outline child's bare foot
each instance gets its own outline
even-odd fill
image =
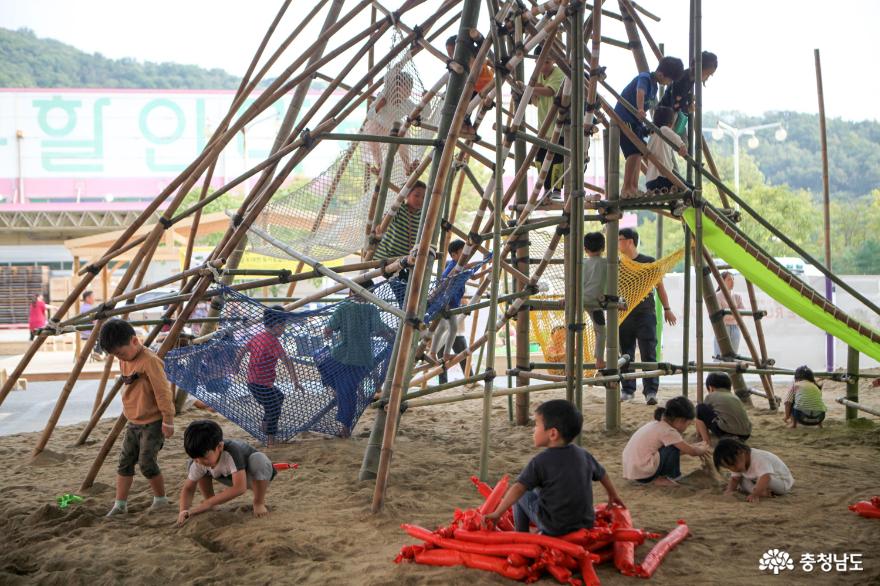
[[[663,477],[661,476],[654,480],[653,483],[658,486],[679,486],[679,483],[667,477]]]
[[[254,516],[258,518],[268,516],[269,512],[265,504],[258,504],[254,504],[253,512]]]
[[[596,359],[595,363],[596,365],[596,369],[600,370],[606,368],[606,362],[602,359]]]

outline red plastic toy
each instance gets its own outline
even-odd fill
[[[486,524],[484,516],[496,510],[510,484],[506,475],[493,487],[472,477],[472,482],[485,500],[477,509],[455,510],[452,523],[432,531],[421,526],[405,524],[401,526],[409,535],[421,541],[421,545],[404,546],[395,560],[397,564],[406,561],[438,566],[461,566],[493,572],[513,580],[535,582],[546,572],[561,584],[572,586],[596,586],[600,584],[595,565],[612,562],[624,575],[650,577],[667,554],[689,534],[684,522],[655,545],[642,564],[636,565],[634,559],[636,546],[648,539],[657,539],[660,535],[633,527],[630,511],[619,506],[596,505],[595,527],[583,529],[558,537],[514,531],[511,510],[506,511],[495,526]]]
[[[847,507],[852,511],[865,518],[871,518],[880,519],[880,497],[875,496],[869,501],[860,501]]]

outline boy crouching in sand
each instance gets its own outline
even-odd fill
[[[265,499],[269,483],[274,477],[276,472],[269,458],[246,443],[234,440],[224,440],[222,430],[217,423],[207,420],[198,420],[191,423],[184,432],[184,448],[189,457],[187,477],[181,491],[179,506],[178,526],[182,526],[190,517],[210,510],[243,494],[250,488],[253,492],[253,513],[255,517],[262,517],[268,514]],[[230,488],[215,495],[213,485],[214,479]],[[191,507],[197,486],[204,499],[198,506]]]
[[[535,411],[534,446],[548,448],[533,458],[524,469],[514,485],[510,487],[496,510],[485,516],[486,520],[496,522],[515,502],[514,517],[516,531],[529,532],[529,522],[533,522],[541,533],[553,536],[563,535],[583,528],[592,528],[594,524],[592,481],[598,481],[603,485],[611,504],[624,506],[605,470],[587,450],[571,443],[582,430],[583,418],[573,404],[565,400],[551,400],[540,405]]]
[[[133,327],[127,322],[119,319],[111,319],[104,324],[100,332],[100,345],[109,354],[119,359],[122,378],[125,386],[122,393],[123,413],[129,422],[126,427],[117,470],[115,503],[106,516],[112,516],[128,513],[127,502],[137,463],[141,472],[148,480],[154,496],[151,510],[168,506],[163,477],[157,462],[158,453],[164,445],[164,439],[173,436],[175,408],[169,383],[165,375],[162,360],[140,342]]]

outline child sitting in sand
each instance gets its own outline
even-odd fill
[[[810,368],[806,366],[800,366],[794,372],[794,382],[784,401],[784,420],[792,428],[796,428],[798,423],[808,426],[817,426],[821,427],[826,415],[827,409],[823,401],[821,391]]]
[[[715,448],[713,457],[715,466],[719,471],[722,466],[733,472],[724,494],[733,494],[738,490],[747,493],[749,502],[758,502],[760,498],[786,494],[791,490],[794,480],[789,469],[779,457],[768,451],[752,448],[740,441],[732,438],[726,438],[721,440]]]
[[[605,470],[589,452],[571,442],[582,431],[583,417],[572,403],[562,399],[544,402],[535,410],[534,446],[548,448],[533,458],[508,490],[496,510],[486,516],[486,520],[495,522],[515,503],[514,515],[516,531],[528,532],[530,522],[535,524],[539,532],[549,535],[561,535],[583,528],[592,528],[594,524],[592,481],[599,481],[607,492],[610,503],[624,506]]]
[[[646,484],[650,483],[667,486],[676,485],[675,479],[680,477],[680,453],[699,458],[708,452],[709,447],[706,443],[688,444],[681,435],[695,418],[695,410],[692,402],[685,397],[679,396],[668,401],[665,407],[656,408],[654,415],[655,420],[642,426],[631,436],[622,454],[624,478]]]
[[[168,505],[163,477],[157,462],[157,457],[164,444],[164,439],[173,436],[175,408],[170,385],[166,377],[162,360],[142,345],[133,328],[128,322],[118,319],[111,319],[104,324],[100,332],[100,345],[109,354],[119,359],[122,378],[125,386],[122,395],[123,413],[128,420],[125,432],[117,470],[115,503],[106,516],[113,516],[127,513],[127,500],[133,481],[136,462],[140,467],[140,471],[148,480],[154,496],[150,509],[154,510]]]
[[[706,444],[710,444],[710,433],[717,437],[734,436],[745,442],[750,437],[752,426],[741,400],[731,392],[731,378],[724,372],[712,372],[707,377],[705,383],[708,393],[705,397],[703,402],[697,406],[697,419],[695,425],[700,437]]]
[[[187,476],[180,494],[178,526],[185,524],[190,517],[210,510],[243,494],[250,488],[253,492],[253,513],[256,518],[268,515],[265,499],[269,483],[276,473],[272,463],[267,456],[246,443],[234,440],[224,440],[222,430],[216,422],[208,420],[198,420],[191,423],[184,432],[184,449],[191,459],[187,465]],[[215,495],[213,487],[213,479],[230,488]],[[204,498],[199,505],[192,507],[192,502],[197,487]]]

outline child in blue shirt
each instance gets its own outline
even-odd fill
[[[542,534],[559,536],[583,528],[592,528],[595,520],[593,503],[592,482],[597,481],[601,483],[608,495],[609,503],[624,506],[605,470],[588,451],[571,443],[582,430],[583,417],[571,402],[560,399],[543,402],[535,411],[534,446],[547,448],[531,460],[505,495],[495,511],[485,516],[486,521],[496,522],[515,502],[514,517],[516,531],[528,532],[531,521]]]
[[[621,93],[621,99],[633,106],[637,112],[635,116],[619,100],[614,111],[639,139],[643,139],[647,134],[643,121],[646,117],[646,112],[655,106],[658,89],[658,84],[668,85],[677,81],[682,77],[684,70],[682,60],[672,57],[663,57],[654,72],[642,72],[631,81]],[[632,197],[637,195],[641,160],[641,150],[621,131],[620,138],[620,147],[626,159],[623,183],[621,190],[621,197]]]
[[[451,357],[453,343],[457,335],[460,315],[452,315],[440,322],[434,335],[435,341],[433,347],[439,361],[447,357]],[[445,306],[446,309],[454,309],[459,307],[465,292],[466,279],[457,275],[449,281],[448,301]],[[449,278],[452,271],[457,265],[466,243],[458,238],[450,242],[447,248],[450,258],[447,262],[441,275],[441,281]],[[466,266],[465,268],[471,268],[473,263]]]

